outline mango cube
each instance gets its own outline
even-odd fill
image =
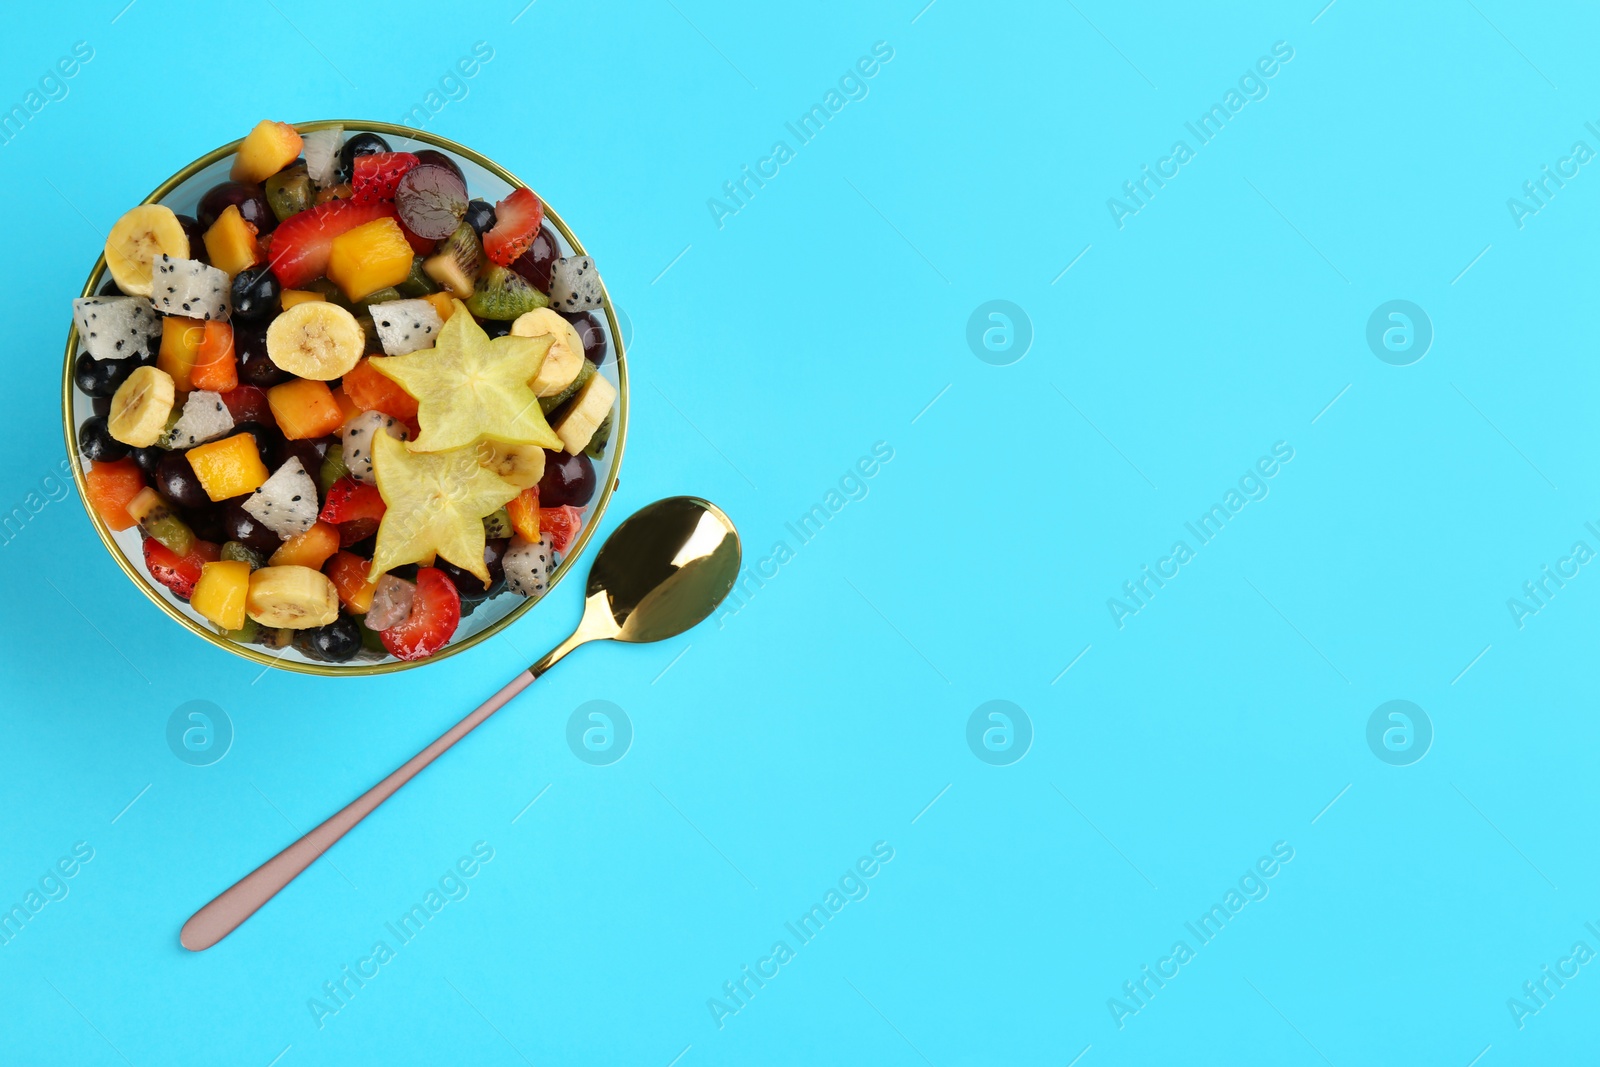
[[[252,492],[267,481],[269,472],[260,457],[255,439],[248,431],[223,439],[196,446],[185,453],[189,463],[211,501],[221,501]]]
[[[301,154],[302,138],[293,126],[280,122],[262,120],[241,142],[231,169],[231,178],[236,181],[254,183],[263,181],[292,163]]]
[[[335,238],[332,242],[326,276],[341,287],[350,300],[357,301],[381,289],[401,284],[410,274],[414,253],[396,219],[384,217],[351,229]]]
[[[204,234],[203,240],[211,265],[226,272],[231,277],[261,261],[263,257],[256,239],[256,228],[244,220],[237,205],[229,205]]]
[[[279,428],[286,438],[293,440],[321,437],[333,433],[343,425],[346,417],[326,382],[307,379],[296,379],[270,388],[267,392],[268,405]]]
[[[168,374],[173,380],[175,391],[188,392],[194,388],[191,378],[193,370],[198,358],[198,351],[205,338],[205,324],[203,320],[168,315],[162,322],[162,335],[157,362],[157,367]]]
[[[190,606],[203,617],[225,630],[239,630],[245,625],[247,596],[251,567],[247,561],[217,561],[203,563],[201,576],[190,597]]]

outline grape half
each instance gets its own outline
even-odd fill
[[[400,181],[395,194],[396,208],[401,220],[412,232],[425,239],[436,240],[451,236],[467,210],[468,200],[466,187],[461,178],[448,168],[434,164],[423,164],[412,169]]]

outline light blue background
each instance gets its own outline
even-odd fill
[[[1519,630],[1506,604],[1596,521],[1594,249],[1600,182],[1588,166],[1519,230],[1505,204],[1600,119],[1592,54],[1598,19],[1578,3],[1113,5],[934,2],[771,6],[712,2],[212,5],[118,1],[13,10],[0,53],[7,107],[81,39],[95,58],[0,151],[9,315],[0,509],[22,505],[62,456],[58,391],[67,308],[112,221],[176,167],[266,118],[401,117],[480,39],[495,56],[428,124],[529,179],[587,242],[634,329],[631,439],[609,525],[657,496],[698,492],[734,516],[754,562],[881,440],[895,457],[737,612],[661,646],[583,650],[413,784],[234,935],[201,956],[180,949],[176,930],[192,911],[406,758],[564,634],[578,613],[578,582],[485,647],[418,672],[361,682],[268,673],[199,642],[162,616],[112,567],[75,499],[49,503],[0,549],[0,904],[10,905],[79,840],[96,856],[0,955],[0,1062],[26,1064],[674,1063],[1070,1063],[1567,1063],[1591,1048],[1600,977],[1590,964],[1519,1030],[1505,1003],[1600,925],[1593,620],[1600,584],[1585,568]],[[722,1030],[706,1005],[879,840],[895,859]],[[1279,440],[1295,458],[1122,630],[1105,606]],[[469,887],[319,1030],[306,1005],[480,840],[495,851]],[[1120,231],[1105,204],[1281,40],[1295,57]],[[881,40],[895,58],[722,229],[706,205]],[[1280,840],[1295,858],[1122,1029],[1106,1006]],[[193,698],[224,706],[237,736],[221,763],[191,768],[166,748],[167,715]],[[1391,298],[1425,307],[1436,333],[1426,359],[1395,368],[1366,347],[1367,316]],[[636,735],[620,763],[591,767],[565,745],[567,715],[592,698],[626,708]],[[990,767],[966,748],[967,716],[991,698],[1025,708],[1036,736],[1019,763]],[[1420,763],[1390,767],[1366,746],[1367,716],[1391,698],[1424,707],[1436,734]],[[1025,308],[1035,341],[1020,363],[989,366],[966,347],[967,316],[991,298]]]

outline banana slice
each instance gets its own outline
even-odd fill
[[[302,378],[325,381],[339,378],[351,370],[362,357],[365,345],[365,336],[361,326],[350,312],[331,302],[312,301],[294,305],[274,318],[267,331],[267,349],[270,360],[280,369]]]
[[[113,395],[108,420],[108,430],[115,440],[132,447],[148,447],[154,445],[165,429],[175,403],[175,383],[170,375],[157,367],[148,365],[136,368]]]
[[[558,394],[576,377],[582,365],[584,348],[581,338],[573,325],[549,308],[542,308],[523,314],[514,321],[510,333],[515,336],[532,337],[549,334],[554,340],[536,377],[528,383],[538,397],[546,397]]]
[[[545,451],[541,446],[532,444],[509,444],[487,440],[479,443],[477,450],[479,465],[491,471],[512,485],[524,489],[537,485],[542,478],[545,468]]]
[[[128,295],[149,296],[152,290],[152,270],[155,257],[163,253],[175,259],[189,259],[191,243],[172,209],[159,205],[140,205],[127,212],[112,227],[105,246],[106,263],[120,289]]]
[[[613,403],[617,395],[615,387],[602,375],[596,373],[574,396],[565,412],[555,423],[552,428],[561,439],[566,452],[575,455],[586,448],[603,421],[611,414]]]
[[[339,613],[338,595],[332,581],[317,570],[300,565],[281,565],[260,568],[251,573],[246,600],[246,613],[263,627],[301,629],[328,625],[337,620]]]

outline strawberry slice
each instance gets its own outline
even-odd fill
[[[563,505],[555,508],[539,508],[539,528],[542,540],[548,540],[556,552],[564,553],[583,526],[580,510],[572,505]]]
[[[418,156],[405,152],[384,152],[364,155],[355,159],[352,178],[353,198],[358,201],[368,201],[393,198],[400,179],[409,171],[420,164]]]
[[[146,567],[152,578],[169,589],[178,598],[188,601],[201,575],[204,562],[216,562],[220,557],[220,547],[214,543],[196,540],[188,555],[180,557],[152,537],[145,537],[143,544],[143,551]]]
[[[435,567],[424,567],[418,569],[411,609],[405,620],[379,633],[382,643],[391,654],[402,660],[416,660],[430,656],[447,643],[458,627],[461,615],[459,592],[442,570]]]
[[[329,490],[323,507],[319,515],[321,521],[337,524],[361,520],[380,521],[387,508],[376,486],[359,482],[350,477],[344,477],[333,483]]]
[[[293,215],[274,231],[270,259],[270,266],[283,288],[299,288],[323,275],[326,270],[333,240],[349,230],[380,218],[393,216],[396,211],[391,201],[358,202],[350,199],[333,199]]]
[[[543,204],[531,190],[524,187],[516,189],[495,207],[496,225],[483,235],[483,246],[485,253],[492,262],[507,267],[528,248],[537,234],[543,218]]]

